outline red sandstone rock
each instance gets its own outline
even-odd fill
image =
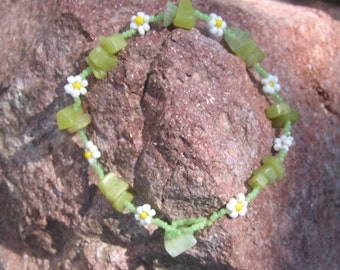
[[[141,10],[151,15],[162,10],[166,1],[100,1],[62,1],[59,6],[52,1],[45,1],[43,5],[30,1],[5,2],[0,13],[1,37],[0,132],[0,206],[0,262],[4,269],[177,269],[335,269],[339,262],[337,236],[339,220],[336,213],[339,169],[339,138],[340,40],[338,35],[340,24],[321,11],[276,2],[247,0],[237,4],[232,1],[194,1],[195,6],[206,13],[215,12],[227,19],[227,24],[249,30],[268,55],[262,64],[280,78],[284,98],[301,112],[301,121],[292,129],[296,143],[286,162],[287,175],[284,181],[265,190],[250,206],[245,218],[234,220],[223,218],[211,227],[197,234],[198,244],[186,253],[174,259],[167,255],[163,247],[163,232],[144,229],[136,224],[132,216],[115,213],[96,188],[97,179],[83,158],[78,138],[57,130],[54,113],[72,102],[62,91],[67,76],[81,71],[85,66],[84,58],[98,42],[98,37],[127,29],[131,15]],[[252,73],[248,73],[243,62],[226,50],[223,43],[210,38],[204,24],[199,23],[196,30],[164,29],[157,25],[146,36],[131,39],[128,48],[119,54],[120,65],[103,81],[91,80],[85,104],[93,119],[89,133],[102,151],[105,168],[115,169],[127,179],[135,191],[136,201],[153,205],[160,216],[170,220],[187,216],[206,215],[217,209],[238,192],[246,191],[245,181],[258,166],[262,157],[269,153],[275,133],[263,112],[269,104],[260,93]]]

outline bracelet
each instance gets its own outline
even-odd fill
[[[164,242],[165,250],[173,257],[177,256],[195,245],[197,241],[194,236],[195,232],[211,226],[217,220],[226,215],[233,219],[246,214],[248,204],[255,199],[264,188],[285,177],[285,169],[283,164],[294,141],[291,135],[292,124],[296,123],[299,119],[299,112],[291,107],[278,93],[281,88],[277,76],[271,74],[260,65],[265,56],[264,52],[253,39],[250,33],[237,28],[229,28],[224,20],[214,13],[206,14],[194,8],[190,0],[180,0],[178,6],[168,1],[163,12],[156,15],[147,15],[142,11],[131,17],[130,28],[122,33],[99,37],[99,45],[90,51],[85,60],[88,66],[78,75],[68,77],[64,88],[66,93],[72,95],[74,103],[58,111],[56,117],[59,130],[65,130],[71,133],[78,133],[85,147],[84,156],[99,178],[98,187],[112,207],[119,212],[131,212],[140,224],[146,226],[152,223],[165,231]],[[80,95],[86,95],[88,83],[87,79],[92,73],[96,79],[104,79],[108,72],[118,64],[117,53],[126,47],[128,39],[138,34],[142,36],[151,29],[149,23],[162,23],[165,28],[171,25],[188,30],[194,27],[197,19],[205,21],[211,34],[218,37],[223,37],[229,50],[245,62],[247,68],[255,70],[262,78],[262,93],[268,97],[271,104],[265,111],[267,118],[272,121],[272,125],[281,135],[274,139],[273,149],[277,154],[265,156],[262,160],[262,164],[247,181],[250,190],[247,194],[239,193],[219,209],[206,216],[181,219],[169,222],[156,217],[156,211],[148,204],[137,206],[132,203],[134,197],[128,183],[116,172],[106,172],[98,160],[101,156],[99,149],[87,136],[85,129],[91,122],[91,116],[83,110]]]

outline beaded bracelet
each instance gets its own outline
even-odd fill
[[[142,225],[154,224],[165,231],[164,245],[167,252],[174,257],[184,252],[196,244],[194,233],[212,225],[215,221],[227,214],[233,219],[246,214],[248,204],[256,198],[262,189],[278,180],[282,180],[285,176],[285,170],[283,165],[289,149],[293,143],[291,132],[292,125],[299,120],[299,114],[297,110],[292,110],[279,94],[280,88],[278,77],[267,72],[260,64],[265,56],[263,51],[252,38],[250,33],[237,28],[228,28],[225,21],[214,13],[206,14],[194,8],[190,0],[180,0],[178,6],[168,1],[165,10],[159,14],[150,16],[141,11],[131,18],[130,29],[121,33],[99,38],[99,45],[93,49],[85,59],[88,65],[79,75],[67,77],[68,84],[64,87],[66,93],[71,95],[74,100],[73,104],[57,112],[57,124],[59,129],[78,134],[85,146],[85,157],[98,176],[99,180],[98,187],[115,210],[121,212],[127,210],[134,214],[135,218]],[[110,70],[118,64],[116,54],[128,45],[126,40],[138,34],[143,36],[150,28],[149,23],[162,22],[165,28],[172,24],[177,27],[189,30],[194,27],[197,19],[205,21],[211,34],[217,36],[224,36],[224,40],[231,51],[246,63],[247,68],[253,68],[262,77],[263,93],[271,99],[272,105],[265,111],[267,118],[271,120],[274,128],[283,130],[282,135],[274,139],[273,150],[279,152],[275,155],[268,155],[262,159],[262,165],[255,171],[247,182],[251,191],[246,194],[239,193],[225,205],[207,217],[184,218],[170,223],[155,217],[156,212],[148,203],[137,207],[132,202],[134,196],[129,191],[129,184],[115,172],[106,173],[98,160],[101,154],[96,145],[87,137],[85,129],[91,122],[90,115],[84,112],[80,96],[87,93],[88,82],[86,78],[92,74],[98,79],[103,79]]]

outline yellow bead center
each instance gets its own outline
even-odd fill
[[[238,202],[235,207],[236,211],[239,212],[243,209],[243,204],[240,202]]]
[[[148,215],[148,213],[144,211],[145,212],[140,213],[140,217],[143,221]]]
[[[90,159],[92,157],[92,153],[90,151],[86,151],[84,155],[84,156],[86,159]]]
[[[275,82],[274,81],[270,81],[269,84],[272,88],[273,87],[275,86]]]
[[[222,19],[216,19],[216,21],[215,26],[219,28],[222,27],[223,22]]]
[[[72,85],[74,89],[80,90],[82,87],[82,83],[80,82],[74,82]]]
[[[135,23],[140,26],[142,26],[144,23],[144,18],[140,16],[137,16],[135,19]]]

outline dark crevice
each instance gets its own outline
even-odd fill
[[[332,106],[331,102],[331,98],[327,90],[322,87],[321,87],[319,83],[315,83],[317,84],[313,87],[318,96],[320,100],[324,105],[324,106],[329,113],[336,115],[338,115],[338,113]]]
[[[59,22],[64,28],[71,29],[77,29],[79,33],[83,35],[88,42],[91,42],[95,39],[93,38],[92,38],[90,34],[82,25],[76,16],[72,13],[62,13],[61,16],[61,18],[59,18]]]
[[[9,92],[7,91],[10,89],[10,85],[4,85],[4,83],[2,82],[0,82],[0,98],[3,97],[4,94]]]

